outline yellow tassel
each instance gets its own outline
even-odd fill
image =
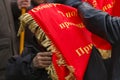
[[[105,59],[111,58],[111,50],[107,50],[99,49],[98,50],[100,53],[102,58]]]
[[[49,72],[48,73],[50,76],[52,80],[58,80],[58,76],[57,75],[54,67],[52,63],[50,66],[45,69]]]

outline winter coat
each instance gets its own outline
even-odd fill
[[[0,80],[5,80],[4,74],[5,76],[5,69],[6,71],[5,67],[8,59],[9,58],[15,54],[19,53],[18,52],[16,42],[16,36],[15,32],[13,19],[11,9],[11,5],[10,7],[11,3],[10,0],[0,0]]]

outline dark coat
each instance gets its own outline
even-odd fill
[[[87,29],[103,38],[109,42],[110,42],[110,43],[112,46],[112,51],[111,66],[108,67],[111,67],[109,77],[108,75],[109,79],[107,80],[120,80],[120,17],[113,17],[109,15],[109,14],[95,9],[88,4],[84,2],[78,6],[79,15],[83,18],[83,21],[87,28]]]
[[[44,69],[35,69],[30,65],[32,65],[32,61],[35,56],[38,52],[40,52],[47,51],[41,46],[37,44],[39,43],[37,43],[35,38],[31,31],[28,29],[26,29],[25,34],[25,45],[24,50],[21,56],[20,55],[16,55],[10,58],[9,59],[7,65],[6,76],[6,80],[51,80],[48,77],[47,71]],[[13,17],[15,22],[15,26],[16,34],[17,34],[19,27],[19,21],[18,19],[21,14],[21,12],[18,8],[15,0],[13,0],[12,3],[12,9]],[[17,41],[19,45],[19,36],[17,40]],[[33,8],[34,5],[33,5],[29,8]]]
[[[23,52],[21,56],[18,55],[17,57],[17,55],[10,58],[7,65],[7,77],[6,75],[7,80],[50,80],[48,76],[47,71],[44,69],[37,69],[32,67],[32,61],[35,56],[38,52],[41,52],[46,51],[42,46],[38,45],[35,39],[34,37],[32,41],[31,39],[29,43],[27,42],[25,43],[25,47]]]
[[[0,0],[0,80],[5,80],[4,73],[5,75],[5,68],[8,58],[9,58],[18,52],[17,50],[16,41],[16,36],[14,26],[12,15],[11,11],[10,0]]]
[[[26,29],[25,32],[25,44],[23,52],[21,56],[20,55],[16,55],[10,58],[9,59],[7,64],[6,79],[9,80],[51,80],[48,77],[47,71],[44,69],[35,69],[30,65],[32,65],[32,61],[34,57],[35,57],[38,52],[43,52],[47,50],[45,49],[40,45],[37,44],[39,43],[37,43],[33,33],[28,29]],[[16,0],[13,0],[12,3],[11,7],[12,6],[13,17],[15,22],[15,26],[16,34],[17,34],[19,27],[19,21],[18,19],[21,14],[21,10],[18,9],[17,5]],[[35,5],[33,4],[29,7],[31,8],[26,9],[28,10],[34,7]],[[19,37],[17,40],[18,44],[19,42]]]

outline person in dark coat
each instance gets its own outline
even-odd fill
[[[6,69],[5,67],[7,62],[10,57],[18,53],[17,43],[16,42],[16,38],[14,23],[12,14],[11,9],[11,5],[10,7],[11,3],[11,0],[0,0],[0,80],[5,80],[5,73]]]
[[[25,47],[23,52],[21,56],[17,55],[10,58],[8,63],[7,66],[7,73],[6,77],[7,79],[5,80],[52,80],[48,77],[47,70],[46,72],[45,67],[49,66],[51,62],[51,56],[50,54],[52,53],[48,52],[44,52],[46,51],[45,48],[41,47],[43,46],[38,45],[38,44],[34,39],[33,43],[25,44]]]
[[[112,46],[112,53],[111,62],[111,66],[108,67],[112,68],[110,70],[109,79],[107,80],[120,80],[120,17],[114,16],[112,16],[105,12],[103,12],[100,10],[98,10],[94,8],[89,4],[87,2],[83,2],[80,0],[65,0],[67,1],[62,0],[58,0],[58,2],[77,8],[79,15],[82,19],[87,29],[93,33],[96,34],[109,42]]]
[[[22,53],[22,55],[17,55],[13,56],[10,58],[9,59],[7,64],[6,79],[7,80],[51,80],[48,75],[46,70],[44,69],[47,67],[51,64],[51,53],[49,52],[45,52],[47,51],[46,48],[45,48],[39,44],[38,43],[34,35],[35,34],[31,34],[33,33],[27,29],[26,28],[25,39],[25,45],[24,49]],[[18,31],[19,23],[18,17],[20,16],[21,11],[19,9],[23,8],[21,7],[26,7],[27,10],[31,9],[41,3],[42,3],[44,2],[40,2],[44,0],[39,1],[41,0],[33,0],[30,2],[27,0],[17,0],[19,1],[14,1],[14,4],[12,4],[12,9],[15,22],[16,28],[16,32]],[[43,1],[46,2],[46,0]]]

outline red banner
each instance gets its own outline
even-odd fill
[[[60,52],[58,55],[58,53],[56,53],[53,55],[53,59],[54,67],[56,71],[58,76],[58,80],[74,80],[74,79],[78,80],[82,80],[87,66],[92,48],[91,33],[87,30],[86,29],[78,16],[77,10],[76,9],[65,5],[55,4],[44,4],[35,8],[30,11],[29,12],[34,19],[37,23],[44,31],[49,38],[53,43],[55,46]],[[62,55],[62,57],[60,60],[59,54],[63,54]],[[60,61],[60,65],[59,63]]]
[[[36,7],[30,11],[29,12],[34,19],[38,24],[44,31],[49,38],[54,44],[55,46],[60,52],[58,55],[58,53],[54,53],[53,56],[53,64],[56,71],[57,72],[58,80],[75,80],[73,79],[79,80],[83,80],[84,73],[86,69],[87,63],[88,63],[92,47],[92,41],[96,47],[105,50],[111,50],[111,46],[108,42],[101,38],[93,34],[91,35],[92,34],[88,31],[86,29],[78,16],[77,11],[76,9],[68,6],[57,4],[44,4]],[[115,9],[116,7],[117,9],[120,7],[117,7],[119,0],[116,2],[115,2],[112,0],[84,0],[86,1],[93,5],[96,8],[104,11],[107,12],[112,15],[120,15]],[[58,63],[61,58],[60,58],[59,54],[62,54],[62,58],[61,62],[63,61],[62,65]],[[76,78],[73,78],[74,77]]]

